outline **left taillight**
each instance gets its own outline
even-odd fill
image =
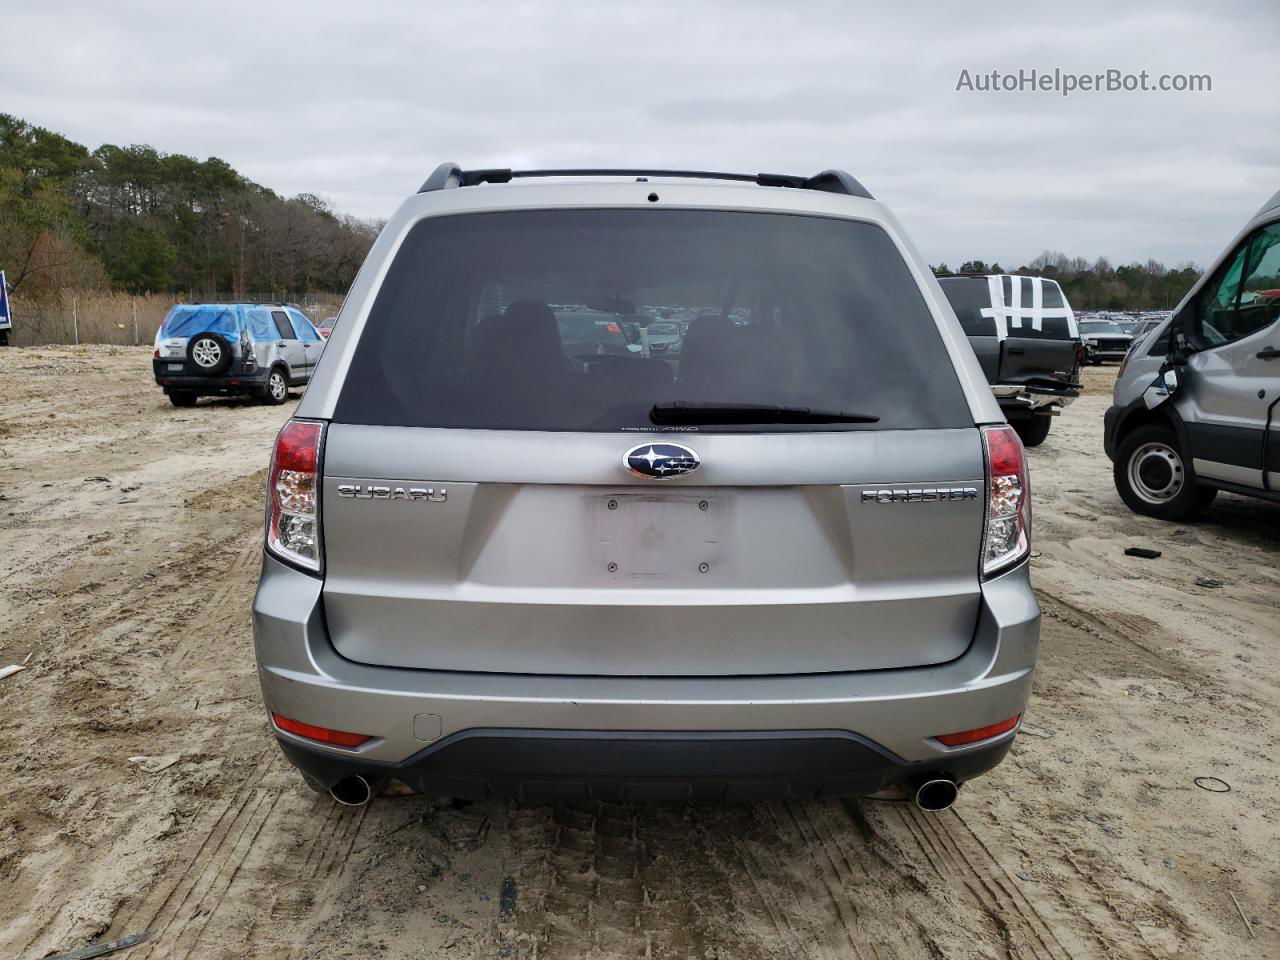
[[[266,544],[268,551],[285,561],[313,572],[320,572],[323,557],[319,517],[319,468],[324,435],[324,423],[304,420],[289,420],[278,434],[268,475],[268,504],[266,530]]]
[[[992,576],[1020,561],[1030,553],[1031,507],[1028,474],[1024,448],[1015,430],[1007,425],[981,427],[986,456],[988,489],[981,567],[984,576]]]

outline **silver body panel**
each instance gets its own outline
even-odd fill
[[[544,457],[548,435],[530,432],[426,430],[333,424],[328,435],[324,485],[325,614],[336,650],[355,661],[417,668],[606,675],[765,674],[879,669],[951,661],[969,647],[978,611],[979,585],[974,550],[982,535],[984,470],[977,430],[689,436],[705,463],[695,474],[660,485],[621,470],[619,454],[645,435],[558,434],[555,457]],[[376,479],[389,486],[447,488],[447,501],[339,499],[338,485],[368,485]],[[881,489],[969,489],[973,498],[889,503],[862,499],[863,491]]]
[[[417,754],[425,744],[415,733],[415,716],[439,716],[438,737],[473,729],[521,729],[721,731],[848,730],[868,737],[906,761],[941,759],[969,748],[948,749],[932,738],[940,732],[978,727],[1003,720],[1025,709],[1038,649],[1040,612],[1024,564],[983,585],[979,615],[971,644],[962,656],[946,664],[915,669],[780,676],[693,678],[538,676],[396,669],[352,663],[337,654],[324,627],[320,581],[266,556],[254,607],[255,642],[263,694],[269,708],[304,721],[375,733],[378,738],[354,751],[323,747],[281,732],[277,735],[328,753],[392,762]]]

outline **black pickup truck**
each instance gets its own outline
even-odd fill
[[[996,398],[1010,422],[1027,446],[1037,446],[1047,437],[1053,417],[1079,395],[1082,346],[1072,311],[1058,283],[1045,277],[1006,275],[961,276],[937,278],[974,350]]]

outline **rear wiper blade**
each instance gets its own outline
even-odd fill
[[[877,423],[880,418],[874,415],[837,410],[793,406],[747,403],[692,403],[684,401],[675,401],[671,403],[656,403],[648,413],[652,423],[659,424],[692,424],[831,423]]]

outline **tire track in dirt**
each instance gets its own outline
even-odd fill
[[[517,808],[511,812],[512,847],[526,852],[517,869],[516,955],[541,960],[566,960],[571,957],[678,957],[789,958],[895,960],[951,956],[962,943],[999,943],[1005,914],[1013,914],[1017,949],[991,955],[1062,960],[1071,956],[1055,939],[1033,908],[1003,885],[952,901],[938,893],[956,886],[963,871],[971,885],[991,857],[962,856],[948,846],[931,884],[919,878],[914,861],[932,862],[914,847],[920,834],[907,831],[905,846],[895,833],[871,826],[864,816],[855,825],[839,801],[805,801],[657,808],[590,805],[571,808]],[[984,919],[980,923],[957,908],[977,908]],[[934,836],[925,840],[940,848],[946,839]]]
[[[1038,960],[1071,960],[1073,954],[1059,941],[1052,928],[985,844],[954,808],[941,814],[923,813],[906,802],[884,812],[882,820],[896,838],[909,844],[937,878],[954,890],[963,892],[969,902],[988,918],[997,932],[1005,956],[1034,958]]]
[[[204,623],[216,622],[226,612],[218,605],[221,598],[216,594],[201,605],[206,617],[197,616],[188,624],[176,623],[168,610],[161,610],[151,617],[145,615],[149,607],[164,607],[154,593],[145,595],[140,605],[131,592],[122,587],[112,599],[95,592],[80,594],[60,606],[59,615],[70,627],[61,645],[73,651],[87,647],[92,640],[114,630],[120,623],[137,624],[137,629],[129,630],[128,647],[135,651],[175,631],[179,634],[176,649],[184,650],[195,644],[204,644],[199,630]],[[58,678],[58,685],[75,697],[87,682],[94,686],[92,711],[79,718],[78,726],[99,727],[105,722],[116,728],[131,721],[105,721],[93,718],[108,716],[115,710],[131,708],[132,687],[99,679],[72,653]],[[28,951],[61,920],[73,901],[66,900],[45,905],[44,920],[29,933],[21,949]],[[211,545],[201,562],[201,568],[210,573],[219,569],[219,558],[228,555],[231,544],[247,535],[242,530],[228,534]],[[242,566],[255,551],[255,543],[250,541],[233,554],[227,570]],[[183,562],[174,560],[161,565],[155,573],[156,582],[163,584]],[[144,661],[139,665],[144,673],[150,666]]]

